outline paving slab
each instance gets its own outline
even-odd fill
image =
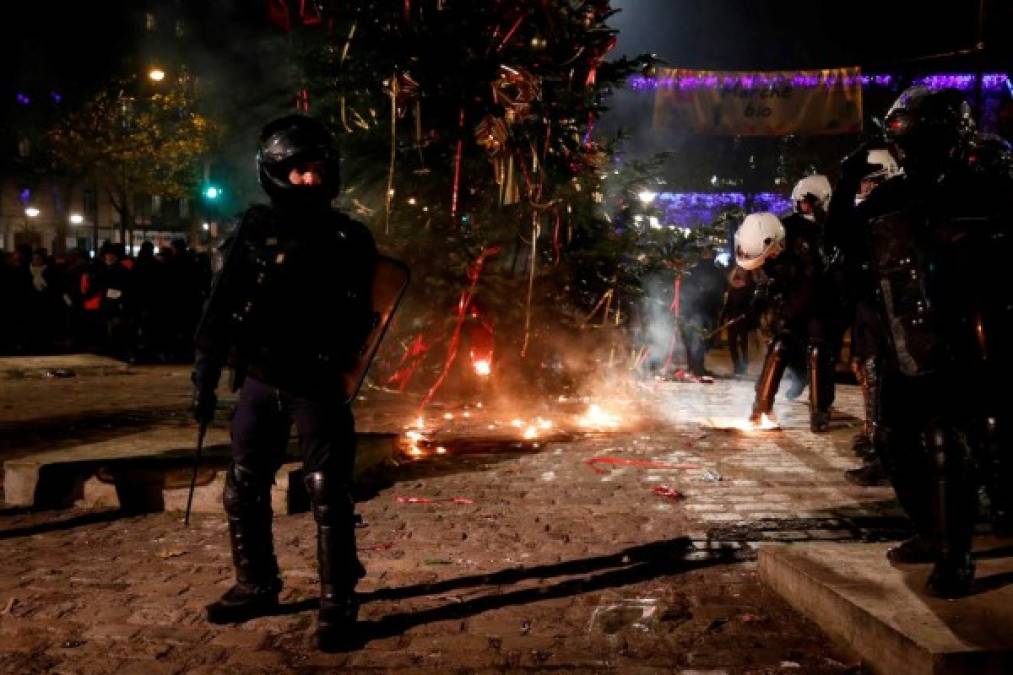
[[[923,589],[932,565],[891,566],[884,555],[890,544],[832,543],[809,543],[792,545],[763,545],[759,552],[759,568],[761,579],[831,636],[843,642],[862,657],[875,673],[891,674],[930,675],[968,674],[988,675],[1013,672],[1013,539],[988,538],[975,541],[978,566],[975,592],[967,598],[947,601],[926,596]]]
[[[118,506],[138,511],[181,510],[185,505],[192,469],[195,433],[191,427],[175,426],[130,433],[105,440],[38,453],[4,462],[4,498],[7,505],[37,507],[96,506]],[[221,511],[222,472],[229,464],[229,436],[226,428],[211,428],[207,435],[194,498],[194,511]],[[357,435],[356,476],[377,465],[393,453],[397,435],[361,433]],[[289,473],[299,468],[295,462],[279,474],[275,508],[282,512],[298,512],[305,500],[301,498],[301,480],[289,481]],[[300,455],[294,438],[287,449],[291,462]]]
[[[130,368],[126,363],[112,358],[91,354],[76,354],[37,356],[0,357],[0,379],[13,379],[29,377],[72,377],[79,374],[123,373]]]

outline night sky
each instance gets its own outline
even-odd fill
[[[653,52],[673,66],[709,69],[759,69],[808,68],[860,65],[868,69],[891,69],[905,59],[971,48],[976,40],[978,0],[944,0],[931,3],[907,0],[851,0],[834,2],[779,0],[614,0],[613,5],[623,10],[611,23],[621,31],[617,51],[628,53]],[[1000,13],[1008,20],[1011,4],[1006,0],[989,0],[990,17],[985,37],[1000,36]]]

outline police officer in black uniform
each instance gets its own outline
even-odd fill
[[[1009,256],[1008,228],[1013,211],[1009,187],[973,171],[962,156],[973,129],[968,107],[958,91],[915,87],[903,93],[886,116],[886,129],[905,174],[881,185],[856,207],[851,218],[830,219],[829,242],[842,251],[861,300],[871,303],[883,335],[878,418],[884,441],[877,446],[900,503],[914,523],[918,536],[891,550],[888,557],[897,562],[934,561],[926,590],[940,597],[959,597],[969,592],[975,571],[970,552],[976,502],[975,460],[987,446],[1008,454],[1008,436],[1000,436],[1007,413],[999,408],[999,394],[1008,383],[1009,359],[998,349],[1009,336],[1009,285],[1002,283],[1000,262]],[[864,149],[844,162],[842,182],[856,182],[870,170]]]
[[[352,644],[358,607],[353,588],[365,572],[356,555],[354,505],[350,492],[354,459],[354,422],[341,375],[352,369],[375,322],[370,293],[377,253],[367,227],[330,207],[339,190],[339,161],[333,139],[324,126],[311,118],[295,115],[270,123],[261,134],[257,156],[260,183],[271,199],[271,206],[255,205],[246,211],[233,238],[226,244],[224,265],[216,279],[196,336],[197,356],[193,372],[195,417],[204,424],[212,419],[216,404],[215,390],[224,364],[232,363],[240,393],[231,428],[233,461],[227,473],[224,497],[237,583],[206,611],[211,623],[237,622],[276,610],[281,583],[272,540],[271,484],[282,461],[293,422],[297,430],[305,473],[304,480],[318,529],[318,557],[321,591],[317,632],[318,646],[324,650],[342,649]]]

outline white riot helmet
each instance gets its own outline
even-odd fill
[[[803,213],[801,206],[801,202],[811,201],[813,207],[822,210],[825,214],[828,210],[832,193],[832,189],[828,178],[821,174],[814,174],[801,179],[792,190],[791,198],[793,203],[795,212],[800,213],[808,220],[815,221],[815,213]]]
[[[737,265],[746,270],[755,270],[762,266],[766,259],[780,252],[784,248],[785,236],[785,229],[778,217],[768,212],[760,212],[747,215],[735,234],[735,256]]]
[[[867,163],[877,168],[862,178],[859,193],[856,197],[856,204],[860,203],[880,184],[899,174],[902,170],[894,156],[886,148],[870,149],[867,154]]]

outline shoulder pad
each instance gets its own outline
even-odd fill
[[[345,235],[354,242],[372,249],[375,248],[374,238],[366,225],[359,221],[351,218],[345,214],[339,212],[338,227]]]

